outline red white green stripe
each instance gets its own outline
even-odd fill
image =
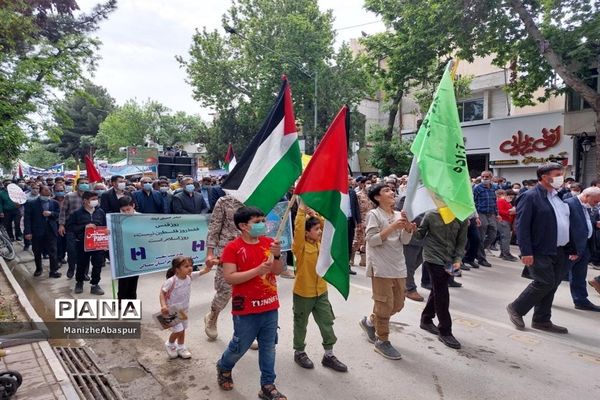
[[[319,213],[325,220],[317,266],[317,273],[335,287],[347,299],[349,292],[349,275],[348,218],[350,214],[350,206],[348,194],[347,153],[348,109],[345,105],[340,111],[324,136],[296,188],[295,193],[299,195],[306,205]]]

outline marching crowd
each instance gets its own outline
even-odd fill
[[[486,170],[472,182],[476,212],[469,219],[446,221],[438,211],[430,211],[410,222],[402,209],[406,198],[408,177],[369,175],[349,178],[351,211],[348,220],[349,274],[355,274],[353,267],[364,267],[372,282],[373,309],[358,322],[376,352],[389,359],[401,359],[400,353],[390,342],[389,318],[403,309],[405,297],[417,302],[425,300],[416,288],[415,273],[421,265],[421,286],[430,290],[420,321],[420,328],[435,335],[448,347],[458,349],[462,345],[452,334],[448,288],[462,286],[454,279],[470,269],[493,267],[492,251],[499,250],[499,257],[510,262],[520,261],[525,265],[523,275],[532,281],[507,308],[509,318],[518,330],[526,327],[523,317],[533,309],[532,328],[566,334],[568,329],[552,323],[551,311],[554,294],[563,280],[568,280],[574,307],[581,310],[600,311],[588,298],[587,283],[600,293],[600,275],[586,283],[588,264],[600,265],[600,180],[585,188],[570,178],[564,179],[562,166],[547,163],[537,169],[537,179],[512,184]],[[233,389],[232,369],[250,347],[259,348],[260,394],[263,399],[286,399],[275,387],[275,350],[279,304],[275,275],[290,274],[286,266],[295,264],[293,296],[294,331],[294,361],[303,368],[315,368],[304,349],[309,315],[313,315],[323,338],[323,366],[344,373],[348,368],[333,353],[336,337],[333,327],[334,316],[327,292],[327,283],[315,272],[324,220],[300,201],[292,209],[294,236],[291,254],[284,254],[278,242],[265,236],[265,216],[260,210],[244,205],[221,189],[219,179],[179,176],[173,184],[166,178],[153,179],[145,176],[135,180],[113,175],[108,182],[91,184],[85,179],[44,178],[5,180],[0,191],[0,216],[11,240],[24,241],[24,248],[33,250],[37,277],[43,273],[43,259],[49,259],[49,277],[61,278],[60,265],[67,264],[67,279],[75,278],[75,293],[82,293],[84,282],[89,281],[91,294],[102,295],[100,272],[108,256],[102,251],[84,252],[83,233],[87,226],[105,226],[107,213],[212,214],[208,231],[205,267],[199,274],[215,269],[215,294],[204,320],[206,336],[214,341],[218,336],[217,320],[220,314],[232,300],[234,335],[217,364],[218,384],[224,391]],[[174,260],[160,294],[162,312],[175,303],[188,304],[193,266],[190,259],[179,257]],[[172,328],[172,333],[165,345],[169,357],[190,358],[184,343],[186,325],[182,323]],[[118,298],[123,299],[136,298],[137,277],[119,279]],[[22,207],[11,200],[5,188],[10,183],[16,183],[29,197]],[[511,243],[518,246],[518,254],[511,252]],[[292,187],[286,197],[292,199]]]

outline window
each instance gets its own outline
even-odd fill
[[[568,88],[567,91],[567,112],[576,111],[580,111],[592,108],[579,94]],[[591,70],[590,73],[591,73],[590,77],[585,80],[588,85],[593,89],[600,92],[599,82],[599,78],[597,70]]]
[[[457,106],[459,115],[460,122],[466,122],[480,120],[484,120],[484,102],[483,98],[478,98],[480,99],[475,99],[457,102]]]

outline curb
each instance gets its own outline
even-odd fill
[[[80,399],[69,377],[47,340],[37,342],[38,343],[60,386],[63,393],[68,400],[76,400]],[[26,295],[14,277],[4,259],[0,256],[0,265],[12,288],[14,290],[21,305],[32,322],[37,323],[43,323],[43,321],[37,313],[28,299]]]

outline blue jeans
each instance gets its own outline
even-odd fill
[[[570,290],[574,304],[577,305],[586,305],[590,303],[586,285],[586,281],[588,265],[591,255],[589,250],[587,247],[581,258],[574,262],[570,261],[569,262],[570,271],[569,272]]]
[[[234,330],[233,337],[218,363],[217,364],[220,369],[227,371],[231,371],[239,360],[240,360],[250,347],[254,340],[257,339],[259,348],[259,367],[261,371],[260,386],[274,384],[276,376],[275,371],[275,345],[277,344],[278,310],[274,310],[262,313],[237,316],[233,315]]]

